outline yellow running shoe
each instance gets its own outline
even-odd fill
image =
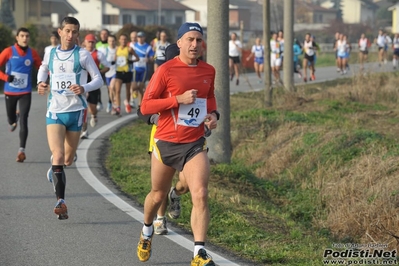
[[[205,249],[201,249],[197,252],[199,253],[193,258],[191,262],[191,266],[215,266],[215,264],[213,261],[211,256],[207,254],[206,250]]]
[[[145,237],[141,231],[141,233],[140,238],[137,249],[137,255],[140,261],[144,262],[148,261],[151,256],[151,243],[154,232],[154,230],[152,234],[150,237]]]

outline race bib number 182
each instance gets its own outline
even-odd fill
[[[52,76],[51,90],[56,91],[61,94],[70,95],[74,95],[74,93],[70,90],[69,89],[71,85],[76,84],[76,74],[74,73],[54,73]]]

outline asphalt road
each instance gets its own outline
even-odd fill
[[[9,132],[5,110],[4,97],[0,96],[0,120],[3,125],[0,132],[0,266],[9,266],[80,265],[85,266],[94,265],[98,266],[119,265],[189,265],[192,255],[193,244],[191,235],[169,225],[170,232],[168,236],[154,236],[152,257],[148,262],[142,263],[137,259],[136,250],[143,219],[142,207],[118,190],[108,178],[102,164],[109,135],[117,129],[130,123],[137,117],[133,114],[127,115],[117,118],[107,114],[104,110],[99,113],[99,124],[94,129],[90,128],[90,139],[81,141],[78,150],[78,161],[66,170],[67,181],[66,200],[70,219],[60,222],[53,213],[53,208],[56,202],[52,185],[47,181],[46,173],[50,165],[50,153],[47,143],[45,127],[45,116],[46,98],[33,93],[32,104],[29,120],[29,135],[26,150],[27,159],[23,164],[15,161],[19,146],[18,129],[14,132]],[[255,265],[240,260],[220,248],[207,244],[207,248],[218,266]],[[243,75],[240,79],[241,83],[238,87],[233,81],[230,85],[231,92],[261,90],[263,85],[258,83],[256,76],[252,73]],[[342,77],[332,68],[318,68],[316,76],[318,82]],[[368,71],[388,71],[392,69],[391,64],[378,68],[374,63],[367,66]],[[103,88],[103,102],[106,102],[105,88]],[[344,77],[353,75],[352,71]],[[353,66],[354,73],[357,67]]]
[[[67,182],[66,195],[69,216],[69,220],[59,221],[53,213],[53,209],[56,202],[52,185],[47,181],[46,173],[50,165],[50,154],[46,137],[45,124],[46,98],[34,93],[32,99],[32,106],[29,119],[29,135],[26,150],[27,159],[23,164],[15,161],[19,146],[18,129],[14,132],[9,132],[6,118],[4,97],[0,96],[0,120],[3,124],[0,137],[0,265],[4,266],[85,265],[101,266],[116,265],[188,265],[192,257],[193,244],[191,235],[169,225],[169,236],[154,236],[152,258],[144,264],[137,259],[136,251],[143,219],[142,207],[118,190],[108,178],[102,165],[104,150],[108,142],[109,135],[120,127],[128,124],[137,118],[135,114],[125,115],[118,119],[102,110],[99,114],[99,123],[90,133],[89,139],[81,141],[77,152],[78,156],[77,162],[66,169]],[[218,265],[251,265],[233,258],[225,251],[207,244],[208,249]]]
[[[315,72],[316,80],[314,81],[307,81],[308,84],[314,83],[318,83],[337,79],[344,78],[352,77],[361,73],[366,75],[370,73],[379,72],[389,72],[394,71],[393,69],[392,62],[388,62],[387,64],[383,64],[380,68],[377,63],[371,63],[365,64],[363,71],[360,71],[359,65],[350,65],[350,69],[346,75],[342,75],[336,71],[336,67],[317,67],[316,63],[316,74]],[[243,72],[239,77],[240,82],[237,87],[235,83],[235,78],[230,83],[230,92],[233,94],[238,92],[247,91],[258,91],[264,89],[264,84],[259,82],[258,77],[253,73],[247,73]],[[294,84],[299,85],[305,84],[302,78],[299,78],[296,73],[294,76]],[[283,80],[284,74],[281,70],[280,75],[281,80]],[[309,77],[309,70],[308,72],[308,79]]]

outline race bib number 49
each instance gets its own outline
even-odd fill
[[[195,102],[191,104],[185,105],[179,105],[178,120],[178,125],[193,127],[198,127],[204,120],[206,116],[207,112],[206,103],[206,99],[204,98],[197,98]]]

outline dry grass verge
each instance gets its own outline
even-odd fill
[[[338,86],[326,88],[319,84],[299,88],[296,93],[280,93],[275,99],[273,108],[265,111],[242,109],[237,116],[233,115],[233,124],[241,122],[246,113],[250,123],[233,134],[234,152],[233,156],[236,160],[245,162],[248,167],[253,167],[255,175],[261,178],[277,182],[282,186],[287,186],[297,192],[287,192],[295,195],[278,195],[274,197],[274,202],[286,208],[293,204],[300,208],[300,203],[295,197],[300,194],[306,198],[305,202],[313,204],[309,214],[312,226],[319,229],[328,229],[332,237],[339,240],[349,240],[361,243],[384,243],[396,248],[397,240],[391,235],[399,235],[399,200],[398,143],[399,139],[398,76],[394,74],[359,75]],[[317,191],[316,194],[306,195],[310,191]],[[300,214],[297,219],[304,219]]]

